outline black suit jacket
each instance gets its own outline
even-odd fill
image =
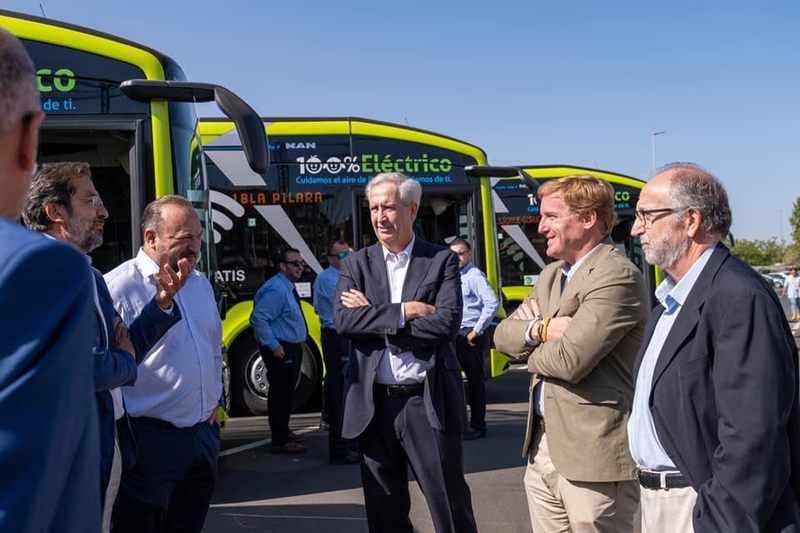
[[[374,415],[373,386],[380,358],[386,347],[386,336],[394,353],[410,351],[416,358],[429,361],[434,358],[434,368],[426,373],[424,397],[428,420],[434,429],[450,432],[461,432],[465,426],[466,412],[461,369],[453,346],[460,326],[462,307],[461,285],[457,256],[450,250],[415,239],[402,292],[402,302],[419,301],[433,305],[437,311],[427,316],[407,321],[402,329],[398,327],[402,303],[392,303],[386,264],[380,242],[342,260],[334,305],[334,318],[337,331],[351,340],[351,356],[345,371],[345,392],[343,438],[355,438],[365,430]],[[353,308],[344,308],[338,295],[353,288],[363,292],[372,305]]]
[[[720,242],[715,249],[687,298],[665,342],[654,371],[650,408],[659,438],[669,456],[698,493],[693,519],[695,531],[711,532],[734,531],[800,531],[800,408],[798,402],[798,352],[775,291],[750,267],[734,256]],[[659,305],[654,310],[647,325],[643,344],[636,361],[635,376],[663,307]]]

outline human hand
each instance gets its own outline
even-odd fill
[[[283,346],[279,345],[278,347],[271,351],[276,358],[280,359],[284,359],[285,353]]]
[[[537,301],[531,298],[524,300],[509,318],[528,321],[533,320],[542,315]]]
[[[135,349],[130,338],[130,334],[128,326],[119,318],[116,318],[114,324],[114,347],[125,351],[131,354],[131,356],[135,358],[136,354]]]
[[[557,341],[561,339],[565,331],[573,319],[574,318],[567,316],[555,317],[550,319],[546,329],[545,336],[547,341]]]
[[[412,301],[404,303],[404,315],[406,320],[410,320],[426,316],[435,312],[435,306],[422,302]]]
[[[207,420],[208,425],[219,424],[219,407],[216,407],[213,411],[210,417]]]
[[[473,330],[468,333],[466,338],[469,346],[475,346],[474,342],[474,339],[484,334],[482,333],[484,332],[477,332]]]
[[[185,284],[191,271],[191,267],[188,259],[184,258],[179,260],[177,264],[178,268],[177,273],[168,262],[168,256],[162,255],[159,262],[160,266],[159,272],[153,275],[157,285],[155,298],[157,305],[163,309],[169,309],[172,304],[172,300],[175,295]]]
[[[371,305],[369,301],[363,293],[355,289],[350,289],[350,290],[341,294],[341,301],[344,306],[348,308],[352,308]]]

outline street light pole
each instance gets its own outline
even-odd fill
[[[657,135],[661,135],[666,133],[666,131],[658,131],[653,133],[651,137],[652,141],[652,177],[654,177],[656,172],[656,148],[655,139]]]

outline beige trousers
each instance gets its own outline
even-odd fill
[[[667,490],[659,489],[648,489],[641,486],[640,490],[641,500],[641,533],[693,533],[692,516],[696,500],[697,492],[691,487],[687,487]]]
[[[110,533],[111,521],[111,517],[114,503],[119,489],[121,477],[121,454],[118,437],[115,432],[114,454],[109,482],[105,495],[105,499],[102,520],[102,529],[103,533]]]
[[[638,530],[639,485],[637,480],[614,482],[572,482],[562,477],[551,462],[547,446],[546,435],[538,430],[529,457],[524,479],[533,533],[603,533],[632,532]]]

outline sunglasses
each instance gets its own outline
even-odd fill
[[[337,257],[341,260],[345,257],[352,255],[353,251],[349,251],[345,252],[341,252],[334,254],[328,254],[329,257]]]
[[[283,261],[284,264],[291,265],[295,267],[304,267],[305,263],[303,261],[297,260],[299,261]]]

